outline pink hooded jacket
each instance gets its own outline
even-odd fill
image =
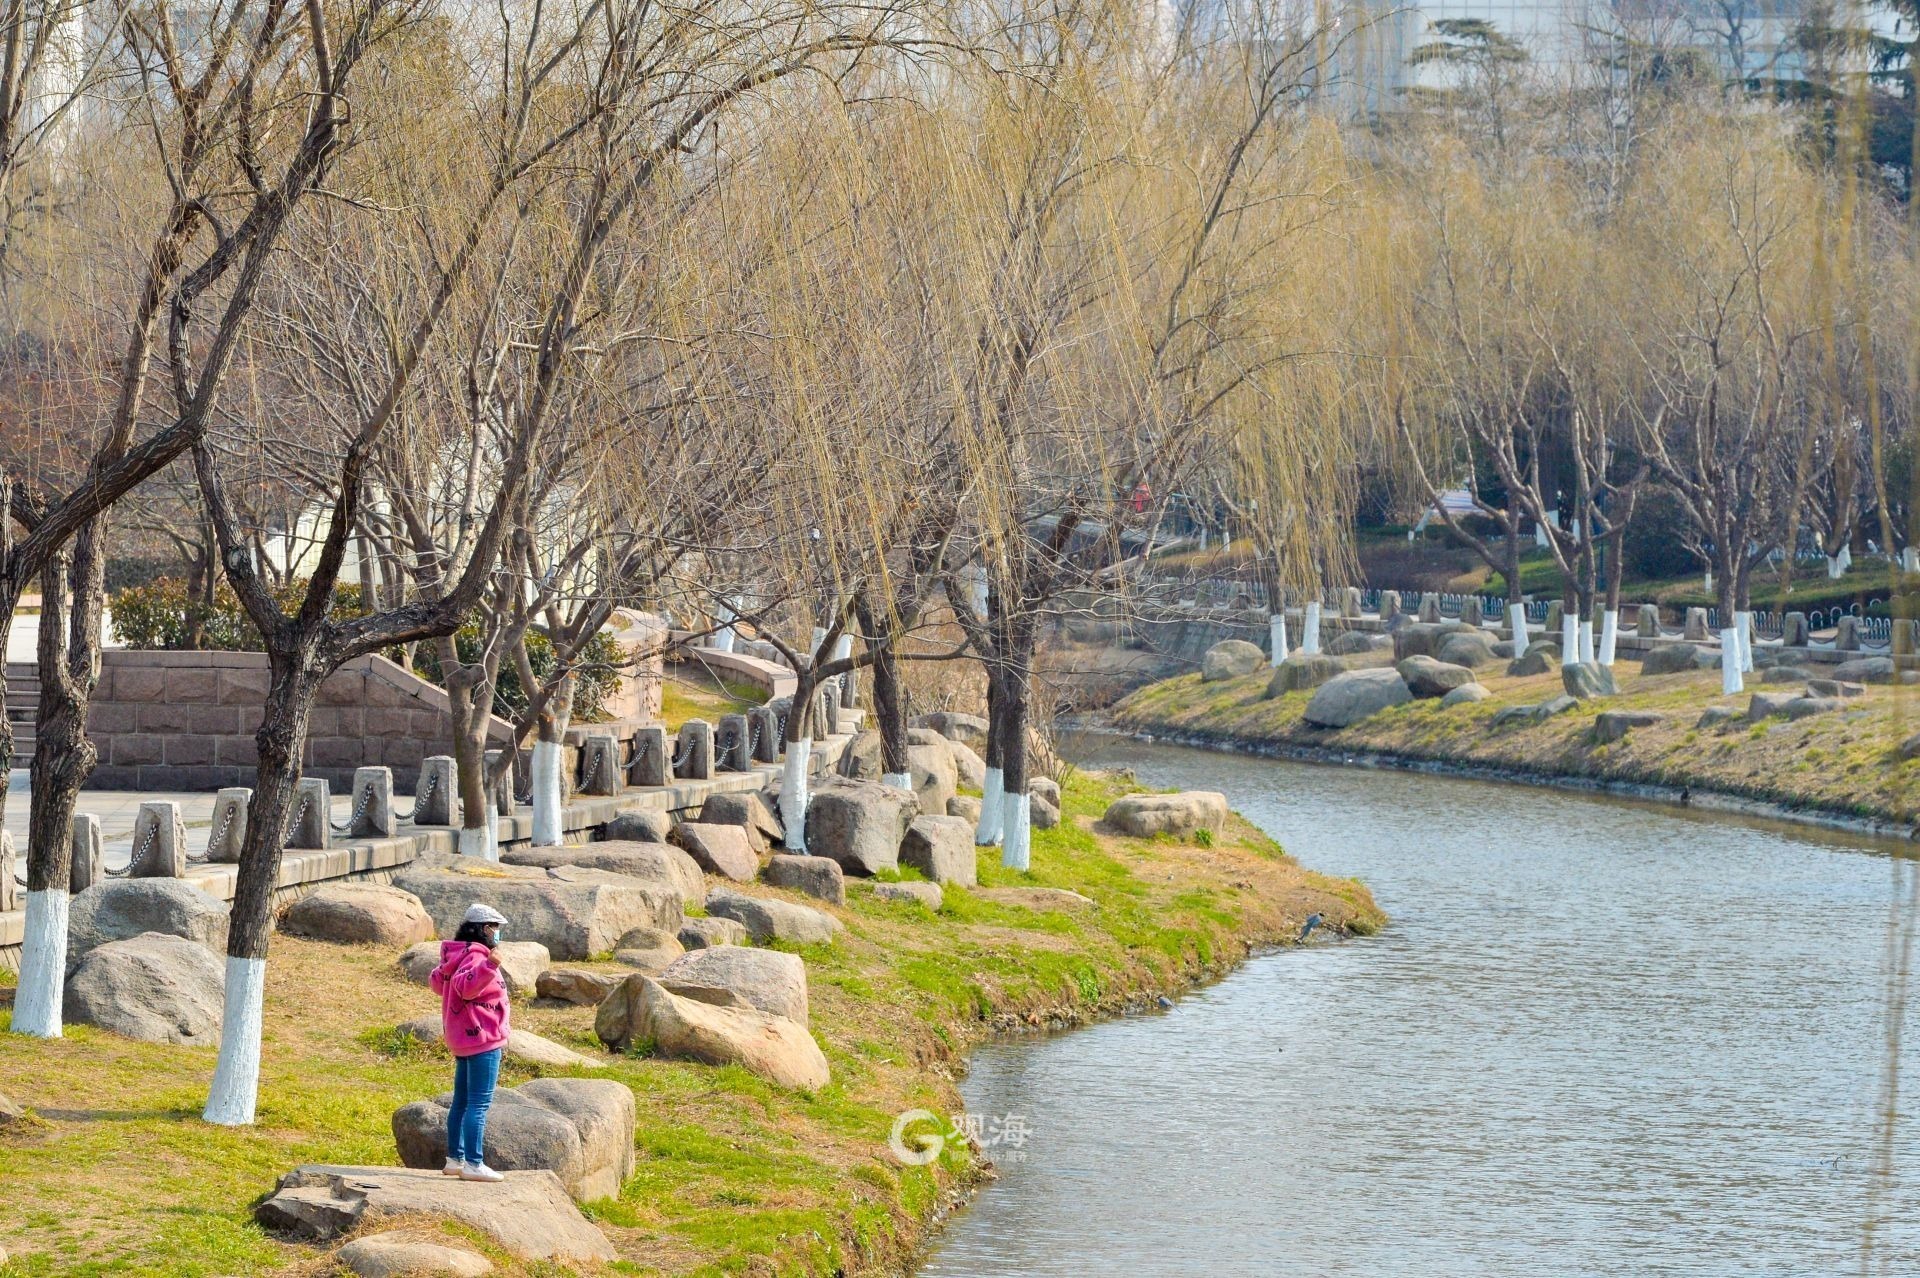
[[[509,1002],[506,987],[488,948],[482,944],[449,940],[441,943],[441,962],[430,974],[430,987],[443,997],[443,1035],[450,1052],[457,1057],[473,1056],[505,1045],[510,1034]]]

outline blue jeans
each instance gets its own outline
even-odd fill
[[[502,1050],[498,1048],[475,1055],[456,1058],[455,1080],[452,1103],[447,1117],[447,1146],[449,1160],[478,1164],[484,1162],[484,1133],[487,1114],[491,1106],[500,1068]]]

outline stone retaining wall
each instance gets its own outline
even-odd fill
[[[92,788],[158,791],[205,791],[253,784],[257,757],[254,741],[269,684],[268,657],[260,653],[109,650],[103,654],[101,679],[89,713],[88,730],[99,749],[100,762],[89,783]],[[350,661],[323,684],[313,712],[303,766],[305,775],[325,778],[338,789],[349,785],[357,766],[391,766],[398,791],[410,790],[416,784],[421,759],[449,751],[452,726],[447,693],[383,657],[369,656]],[[510,739],[511,725],[495,717],[489,739],[497,745]]]

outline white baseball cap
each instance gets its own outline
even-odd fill
[[[473,903],[467,910],[463,920],[466,923],[490,924],[505,925],[508,920],[497,911],[482,903]]]

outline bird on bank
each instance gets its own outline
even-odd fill
[[[1305,921],[1297,939],[1301,942],[1305,942],[1313,931],[1322,924],[1323,918],[1321,914],[1316,912],[1309,915]]]

